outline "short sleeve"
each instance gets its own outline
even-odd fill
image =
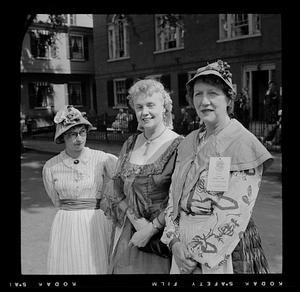
[[[47,163],[46,163],[43,168],[42,172],[42,176],[45,189],[47,194],[53,203],[55,207],[59,207],[59,197],[57,192],[55,191],[53,179],[51,171],[51,168],[49,167]]]

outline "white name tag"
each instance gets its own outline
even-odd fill
[[[228,190],[229,179],[230,171],[231,157],[212,157],[210,158],[208,174],[207,188],[205,188],[209,191],[224,191],[224,192]]]

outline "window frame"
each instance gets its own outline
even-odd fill
[[[113,84],[114,102],[114,107],[112,108],[128,108],[127,101],[126,90],[127,92],[126,85],[126,78],[117,78],[113,79]],[[122,94],[125,94],[125,98],[124,102],[126,103],[119,103],[118,98],[117,86],[117,82],[123,82],[124,86]]]
[[[68,104],[70,104],[76,107],[81,107],[85,106],[83,104],[83,94],[82,96],[83,92],[82,87],[83,86],[82,82],[78,81],[71,81],[73,82],[68,82]],[[79,104],[74,104],[73,101],[71,103],[71,86],[75,86],[73,85],[79,85],[80,92],[79,99],[80,97],[80,101],[81,103]]]
[[[122,20],[116,15],[114,15],[111,20],[107,25],[108,48],[108,61],[111,61],[122,60],[130,58],[129,51],[129,26],[128,22],[125,16]],[[122,41],[123,46],[124,54],[123,56],[120,56],[120,41],[119,44],[119,49],[117,46],[117,38],[120,34],[119,27],[118,28],[119,22],[121,22],[123,26]]]
[[[161,48],[165,46],[166,42],[165,32],[160,29],[159,28],[159,23],[160,19],[166,14],[156,14],[154,15],[155,33],[155,49],[154,54],[165,52],[184,49],[184,30],[182,29],[177,25],[176,27],[176,31],[175,36],[176,46],[171,48]],[[180,35],[180,34],[183,34],[182,39]],[[159,36],[160,33],[163,35]],[[178,14],[175,15],[178,16]]]
[[[35,29],[30,31],[32,34],[33,32],[36,43],[35,45],[36,49],[36,54],[35,58],[41,60],[48,60],[57,59],[58,57],[56,45],[56,44],[51,45],[44,43],[46,53],[45,56],[40,56],[40,51],[41,35],[48,35],[49,33],[49,31],[41,29]]]
[[[232,28],[234,23],[233,17],[239,14],[219,14],[219,40],[217,40],[217,42],[221,42],[230,41],[234,40],[261,36],[261,15],[259,14],[247,14],[248,24],[247,28],[248,30],[248,34],[233,35],[232,30],[233,32]],[[256,23],[254,20],[255,17],[259,17],[258,21]],[[258,26],[259,28],[255,31],[254,29],[254,25]],[[237,29],[242,26],[241,25],[239,26],[238,26],[233,27]],[[227,29],[223,28],[226,23]]]
[[[28,83],[28,93],[29,99],[31,99],[30,86],[31,83],[32,85],[33,83],[35,92],[34,99],[34,106],[30,107],[32,109],[47,109],[53,107],[54,107],[54,95],[53,86],[51,83],[42,81],[34,81]],[[48,87],[52,92],[48,95],[43,95],[43,97],[42,104],[45,100],[46,97],[46,102],[47,104],[43,106],[44,105],[37,105],[38,97],[38,92],[41,87],[43,87],[46,91]],[[49,103],[49,101],[48,97],[52,98],[52,102]]]
[[[86,60],[84,42],[84,35],[81,34],[71,33],[69,35],[69,50],[72,50],[71,53],[71,58],[69,58],[73,61],[84,61]],[[72,49],[71,45],[72,39],[72,37],[80,37],[82,44],[82,58],[74,58],[74,53]]]

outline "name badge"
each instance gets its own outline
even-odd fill
[[[230,171],[231,157],[212,157],[210,158],[208,174],[207,188],[205,188],[209,191],[224,191],[224,192],[228,190],[229,179]]]

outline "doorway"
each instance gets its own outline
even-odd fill
[[[267,91],[269,78],[269,71],[267,70],[262,70],[260,71],[252,71],[252,120],[255,121],[264,121],[265,116],[264,105],[264,99],[266,91]]]

